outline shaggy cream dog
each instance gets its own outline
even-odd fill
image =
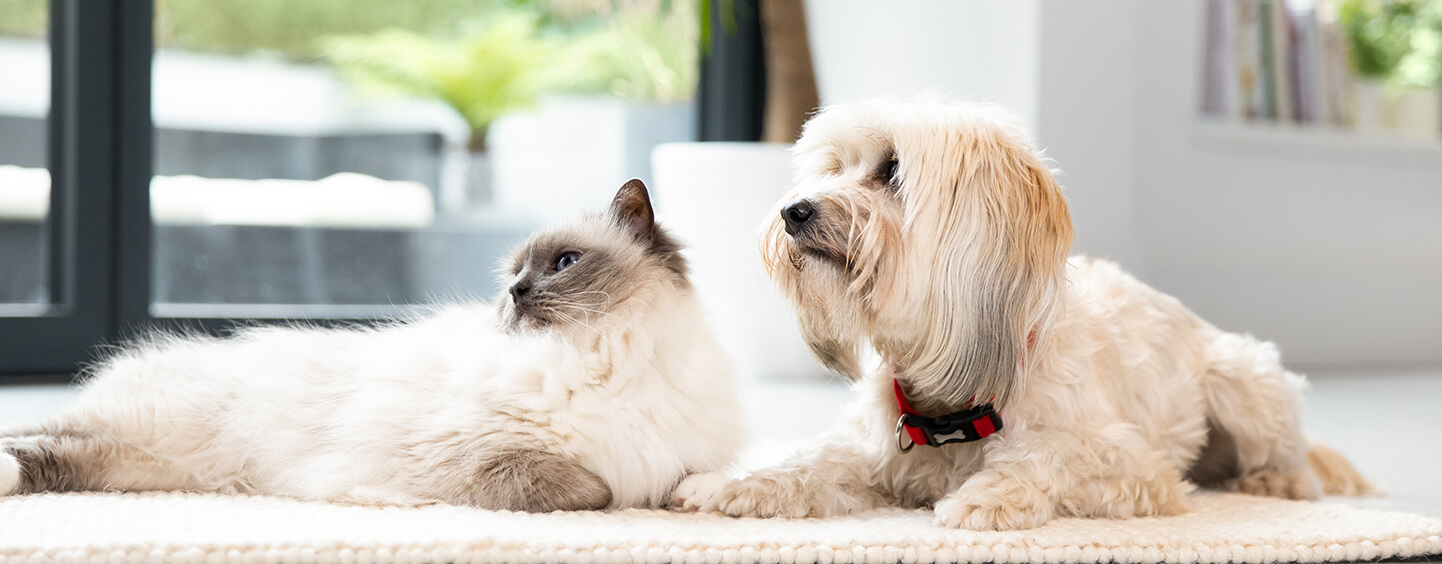
[[[741,516],[832,516],[883,505],[934,506],[937,524],[977,530],[1031,528],[1058,516],[1122,518],[1183,513],[1194,484],[1261,495],[1314,500],[1321,493],[1361,493],[1371,488],[1339,454],[1306,441],[1299,426],[1298,401],[1306,381],[1281,367],[1275,346],[1246,335],[1223,332],[1107,261],[1066,257],[1074,235],[1068,210],[1053,173],[1008,113],[962,103],[872,101],[828,108],[809,122],[796,148],[797,182],[761,236],[764,259],[779,288],[795,304],[803,334],[821,363],[854,381],[859,398],[841,429],[783,465],[731,482],[716,474],[694,476],[678,486],[673,503],[685,508]],[[863,346],[873,346],[883,360],[879,370],[863,375],[857,357]]]

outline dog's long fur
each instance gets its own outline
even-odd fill
[[[1195,484],[1262,495],[1313,500],[1324,490],[1362,492],[1371,488],[1340,456],[1312,456],[1333,480],[1320,485],[1308,463],[1309,446],[1300,429],[1297,405],[1306,380],[1282,368],[1275,346],[1245,335],[1223,332],[1107,261],[1066,257],[1074,235],[1067,208],[1053,173],[1009,114],[963,103],[871,101],[828,108],[808,123],[796,148],[797,184],[762,231],[762,257],[781,291],[795,304],[803,334],[821,363],[855,381],[859,397],[846,424],[821,443],[783,465],[730,483],[712,476],[696,476],[677,488],[675,504],[739,516],[829,516],[889,504],[935,507],[938,524],[980,530],[1034,527],[1056,516],[1126,517],[1183,513]],[[985,441],[897,451],[895,427],[899,415],[891,379],[899,380],[916,408],[929,416],[958,410],[970,402],[995,404],[1006,428]],[[789,234],[781,213],[799,201],[816,210]],[[881,369],[863,376],[857,354],[868,343],[881,355]]]

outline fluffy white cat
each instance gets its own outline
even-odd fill
[[[535,234],[504,266],[508,291],[495,302],[443,307],[431,315],[376,328],[327,329],[308,327],[247,328],[228,338],[160,336],[124,348],[94,369],[77,403],[53,422],[0,434],[0,495],[72,490],[188,490],[257,493],[356,503],[413,504],[439,501],[487,508],[537,511],[660,506],[687,474],[725,469],[732,463],[745,436],[730,365],[703,321],[677,243],[655,224],[645,186],[635,179],[621,188],[608,212]]]

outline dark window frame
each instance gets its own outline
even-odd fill
[[[5,315],[0,320],[0,374],[69,374],[91,357],[93,346],[111,336],[121,315],[117,278],[135,276],[134,252],[122,258],[115,252],[120,239],[126,236],[120,216],[133,212],[137,204],[126,193],[127,185],[148,174],[151,1],[50,0],[51,98],[48,122],[48,166],[51,176],[50,210],[46,222],[49,304],[39,315]],[[148,189],[142,189],[143,204],[148,226]]]

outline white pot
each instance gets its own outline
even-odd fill
[[[657,143],[695,140],[695,112],[691,104],[641,104],[610,96],[555,96],[544,98],[534,111],[515,113],[501,118],[491,126],[488,146],[492,159],[492,202],[505,212],[551,221],[605,208],[616,189],[633,176],[649,181],[651,150]]]
[[[1386,92],[1385,101],[1382,108],[1382,121],[1388,128],[1409,137],[1435,139],[1442,135],[1442,89],[1435,88],[1409,88]]]
[[[1366,132],[1375,132],[1384,128],[1383,116],[1384,94],[1384,87],[1380,81],[1369,79],[1362,79],[1355,82],[1356,118],[1356,126],[1359,131]]]
[[[652,155],[655,182],[653,188],[658,220],[685,243],[695,288],[709,311],[711,325],[743,375],[766,378],[825,379],[829,374],[814,361],[797,327],[792,306],[779,295],[764,272],[758,248],[758,234],[761,224],[791,184],[790,145],[751,143],[674,143],[657,146]]]

